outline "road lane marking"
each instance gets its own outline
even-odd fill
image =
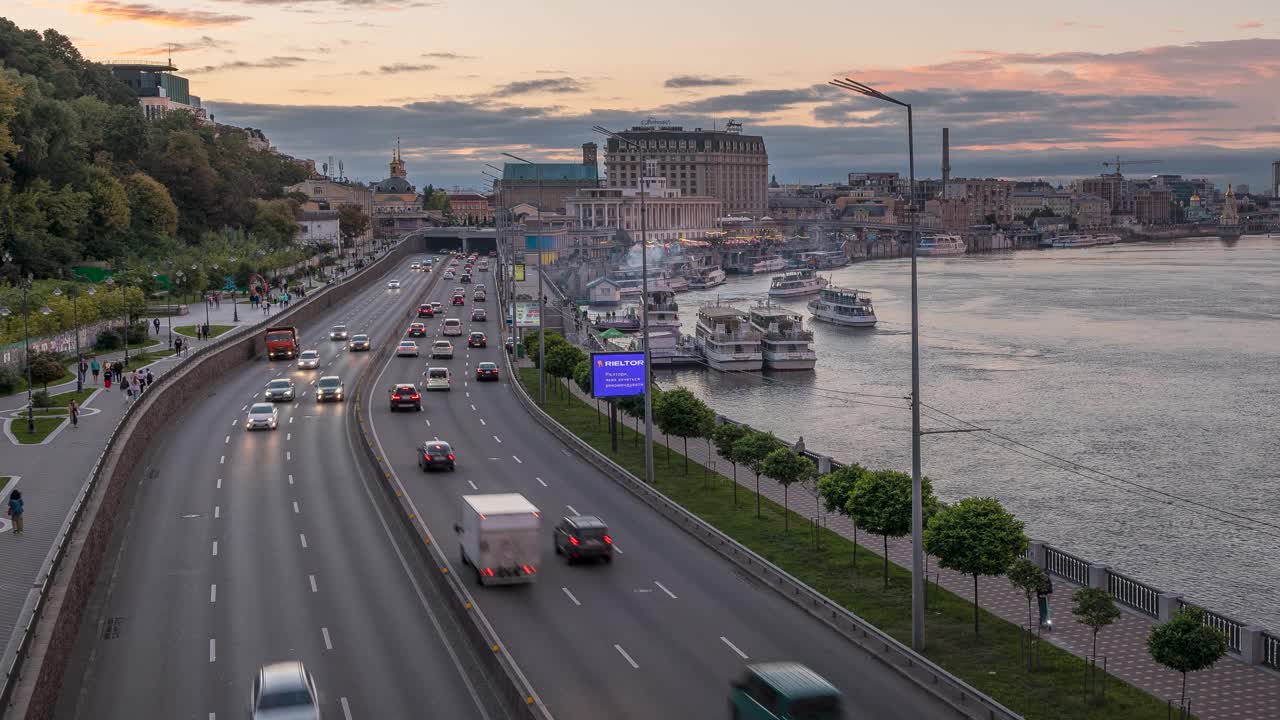
[[[748,655],[741,650],[730,641],[724,636],[720,636],[720,639],[732,650],[737,654],[744,660],[748,659]]]
[[[618,553],[619,554],[623,554],[623,552],[614,542],[613,547],[614,552]]]
[[[340,702],[343,710],[344,716],[344,720],[352,720],[352,716],[348,702],[347,698],[345,696],[340,698]]]
[[[300,537],[301,545],[304,549],[308,547],[305,535],[300,533]]]
[[[221,455],[220,458],[219,464],[225,464],[225,455]]]
[[[299,506],[297,501],[296,500],[292,503],[295,514],[299,514],[300,512]]]
[[[333,648],[329,632],[326,626],[321,628],[326,650],[332,650]]]
[[[210,603],[216,603],[216,595],[217,597],[216,588],[216,584],[211,584],[210,589]]]
[[[624,649],[618,644],[614,644],[615,649],[619,652],[626,661],[635,669],[639,669],[638,665]]]
[[[224,440],[224,444],[228,444],[230,440],[230,435],[227,435]]]
[[[210,637],[209,644],[209,662],[212,663],[216,661],[216,639]]]
[[[295,484],[294,483],[294,478],[292,474],[288,474],[288,483],[291,485]]]
[[[247,411],[248,405],[244,405],[242,408],[242,411]]]
[[[468,479],[468,484],[470,485],[473,490],[478,490],[478,488],[473,481],[469,480]]]
[[[567,597],[577,606],[581,606],[581,603],[567,587],[562,587],[562,590]]]
[[[428,427],[432,426],[429,419],[425,419],[425,422]]]
[[[292,416],[290,416],[289,421],[290,425],[291,424],[294,422],[294,417]]]
[[[312,593],[318,592],[317,583],[314,574],[309,575],[309,581]]]
[[[673,599],[678,599],[678,597],[660,582],[655,579],[654,584],[669,596]]]
[[[216,519],[220,517],[220,506],[215,506],[214,518]]]
[[[547,482],[543,481],[541,477],[535,477],[536,480],[544,487],[548,487]]]
[[[222,478],[218,478],[217,481],[216,485],[216,489],[220,489],[221,487],[222,482]]]
[[[523,464],[523,462],[518,456],[514,455],[512,455],[513,459],[519,464]]]
[[[287,433],[286,435],[286,439],[287,441],[291,440],[291,433]]]
[[[497,435],[493,435],[494,440],[500,444],[502,443],[502,441]]]
[[[238,426],[239,422],[238,417],[237,419],[233,419],[232,424],[233,428],[237,426]]]
[[[286,451],[286,459],[287,461],[291,461],[291,451]]]
[[[486,421],[482,418],[480,418],[480,422],[482,426],[484,426],[486,425]]]
[[[470,407],[472,411],[476,411],[476,408],[474,404],[471,404]]]
[[[576,515],[574,516],[579,515],[578,511],[572,506],[570,505],[566,505],[565,507],[570,510],[571,514]]]
[[[218,556],[218,541],[214,540],[212,543],[212,556]]]

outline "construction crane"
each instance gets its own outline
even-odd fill
[[[1114,162],[1103,162],[1102,165],[1109,168],[1114,167],[1117,176],[1122,174],[1122,166],[1144,164],[1156,164],[1164,162],[1158,159],[1150,159],[1138,160],[1122,159],[1117,155]]]

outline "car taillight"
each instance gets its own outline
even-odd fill
[[[492,568],[485,568],[482,570],[483,574],[484,574],[490,577],[494,577],[494,572]]]
[[[397,394],[393,394],[391,399],[394,400],[400,400],[401,396]]]
[[[451,461],[452,461],[455,459],[454,455],[450,453],[450,454],[447,455],[447,459]]]
[[[419,400],[420,398],[419,394],[416,393],[410,396],[411,401],[412,400]]]
[[[581,543],[577,537],[570,537],[570,541],[571,545],[576,546],[577,546]]]
[[[432,459],[431,455],[428,453],[424,453],[424,459],[428,461]]]
[[[604,535],[603,539],[606,544],[612,544],[612,540],[611,536],[607,535]]]
[[[536,574],[536,569],[529,565],[523,565],[522,568],[526,574]]]

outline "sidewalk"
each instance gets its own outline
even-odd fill
[[[1211,669],[1188,675],[1187,692],[1194,714],[1202,720],[1273,720],[1280,717],[1280,674],[1263,667],[1250,667],[1229,654]],[[1098,653],[1106,656],[1108,672],[1161,699],[1179,701],[1181,675],[1158,664],[1147,653],[1146,640],[1155,622],[1146,616],[1121,608],[1123,613],[1116,623],[1098,633]],[[1054,576],[1055,591],[1050,597],[1054,629],[1043,636],[1050,642],[1082,658],[1091,651],[1092,635],[1090,628],[1075,622],[1071,614],[1072,595],[1079,587],[1065,578]],[[979,582],[980,606],[1015,625],[1024,626],[1027,620],[1026,597],[1003,577],[982,577]],[[813,486],[804,486],[803,491],[788,495],[790,509],[804,517],[820,517],[822,525],[852,540],[854,530],[848,518],[822,511]],[[941,586],[962,598],[973,598],[973,577],[940,568],[934,558],[928,558],[931,579],[936,572]],[[709,457],[705,442],[689,443],[689,457],[732,479],[732,466],[712,449]],[[889,560],[903,568],[911,568],[910,537],[889,539]],[[784,499],[781,485],[762,475],[761,494],[781,505]],[[880,555],[880,537],[863,534],[858,545]],[[739,486],[754,493],[756,476],[749,472],[738,472]],[[568,385],[576,397],[595,405],[574,383]],[[668,443],[674,452],[681,452],[684,444],[678,437]],[[664,445],[663,435],[655,429],[654,446]],[[521,366],[532,366],[527,360],[520,361]],[[868,546],[862,538],[873,541]]]

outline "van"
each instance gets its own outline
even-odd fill
[[[731,716],[736,720],[840,720],[843,716],[840,691],[812,670],[798,663],[778,662],[749,665],[740,679],[733,682],[730,697]]]
[[[433,391],[438,390],[447,391],[451,389],[451,373],[448,368],[440,367],[430,367],[425,374],[427,378],[426,391]]]

